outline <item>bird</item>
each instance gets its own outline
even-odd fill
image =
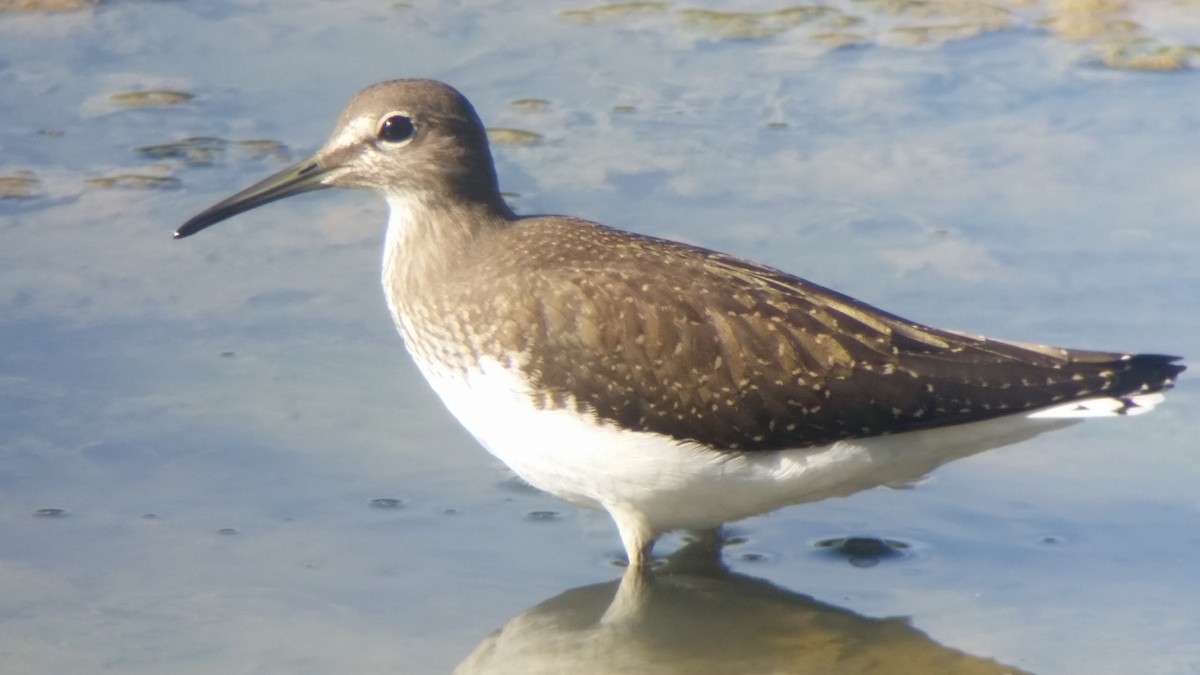
[[[373,84],[351,98],[326,142],[312,155],[198,213],[174,232],[177,239],[284,197],[331,187],[366,189],[382,195],[390,208],[383,248],[382,283],[387,304],[412,360],[449,411],[487,449],[527,483],[573,504],[607,511],[616,525],[631,572],[649,571],[653,545],[665,533],[678,530],[710,531],[728,523],[795,504],[918,479],[946,461],[1023,439],[1091,417],[1136,415],[1155,407],[1185,367],[1178,356],[1069,349],[990,338],[919,324],[775,268],[716,251],[559,215],[517,215],[502,197],[484,123],[466,97],[448,84],[428,79],[400,79]]]

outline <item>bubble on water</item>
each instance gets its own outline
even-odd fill
[[[559,512],[550,510],[537,510],[526,513],[526,520],[539,521],[543,522],[557,520],[561,515]]]
[[[905,557],[911,548],[910,544],[898,540],[867,537],[852,536],[826,539],[814,542],[814,547],[837,557],[845,559],[851,565],[862,568],[872,567],[885,560]]]

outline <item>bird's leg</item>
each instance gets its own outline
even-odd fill
[[[649,575],[650,571],[651,552],[659,533],[654,530],[639,513],[615,506],[606,506],[608,511],[616,523],[628,560],[628,572]]]

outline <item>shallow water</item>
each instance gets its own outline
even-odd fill
[[[777,265],[919,321],[1010,338],[1084,347],[1198,355],[1200,76],[1189,68],[1200,25],[1187,3],[1146,2],[1124,12],[1030,4],[834,2],[812,17],[764,2],[625,5],[624,9],[576,3],[299,1],[112,2],[61,12],[0,12],[0,659],[3,673],[434,672],[532,672],[500,645],[567,659],[560,645],[591,645],[575,673],[642,666],[647,672],[754,671],[841,649],[944,672],[1183,673],[1200,671],[1196,423],[1197,389],[1187,377],[1153,415],[1090,423],[949,465],[911,490],[880,489],[736,523],[725,558],[733,570],[664,585],[646,634],[613,638],[594,623],[614,592],[620,544],[606,516],[577,510],[519,485],[446,415],[403,352],[376,285],[384,205],[368,195],[323,193],[277,203],[180,243],[169,235],[189,215],[318,146],[347,97],[367,83],[402,75],[443,78],[469,95],[490,127],[515,130],[494,147],[503,184],[519,212],[562,212],[719,248]],[[719,644],[721,619],[763,630],[728,634],[734,655],[752,639],[763,662],[698,660],[688,646]],[[878,537],[904,546],[876,560],[839,556],[823,541]],[[848,659],[806,667],[860,672],[865,664]],[[603,660],[623,646],[641,662]],[[683,621],[704,640],[670,632]]]

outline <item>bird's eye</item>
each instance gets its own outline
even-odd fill
[[[391,113],[382,119],[377,135],[380,140],[391,143],[402,143],[411,140],[415,132],[415,128],[411,117],[402,113]]]

